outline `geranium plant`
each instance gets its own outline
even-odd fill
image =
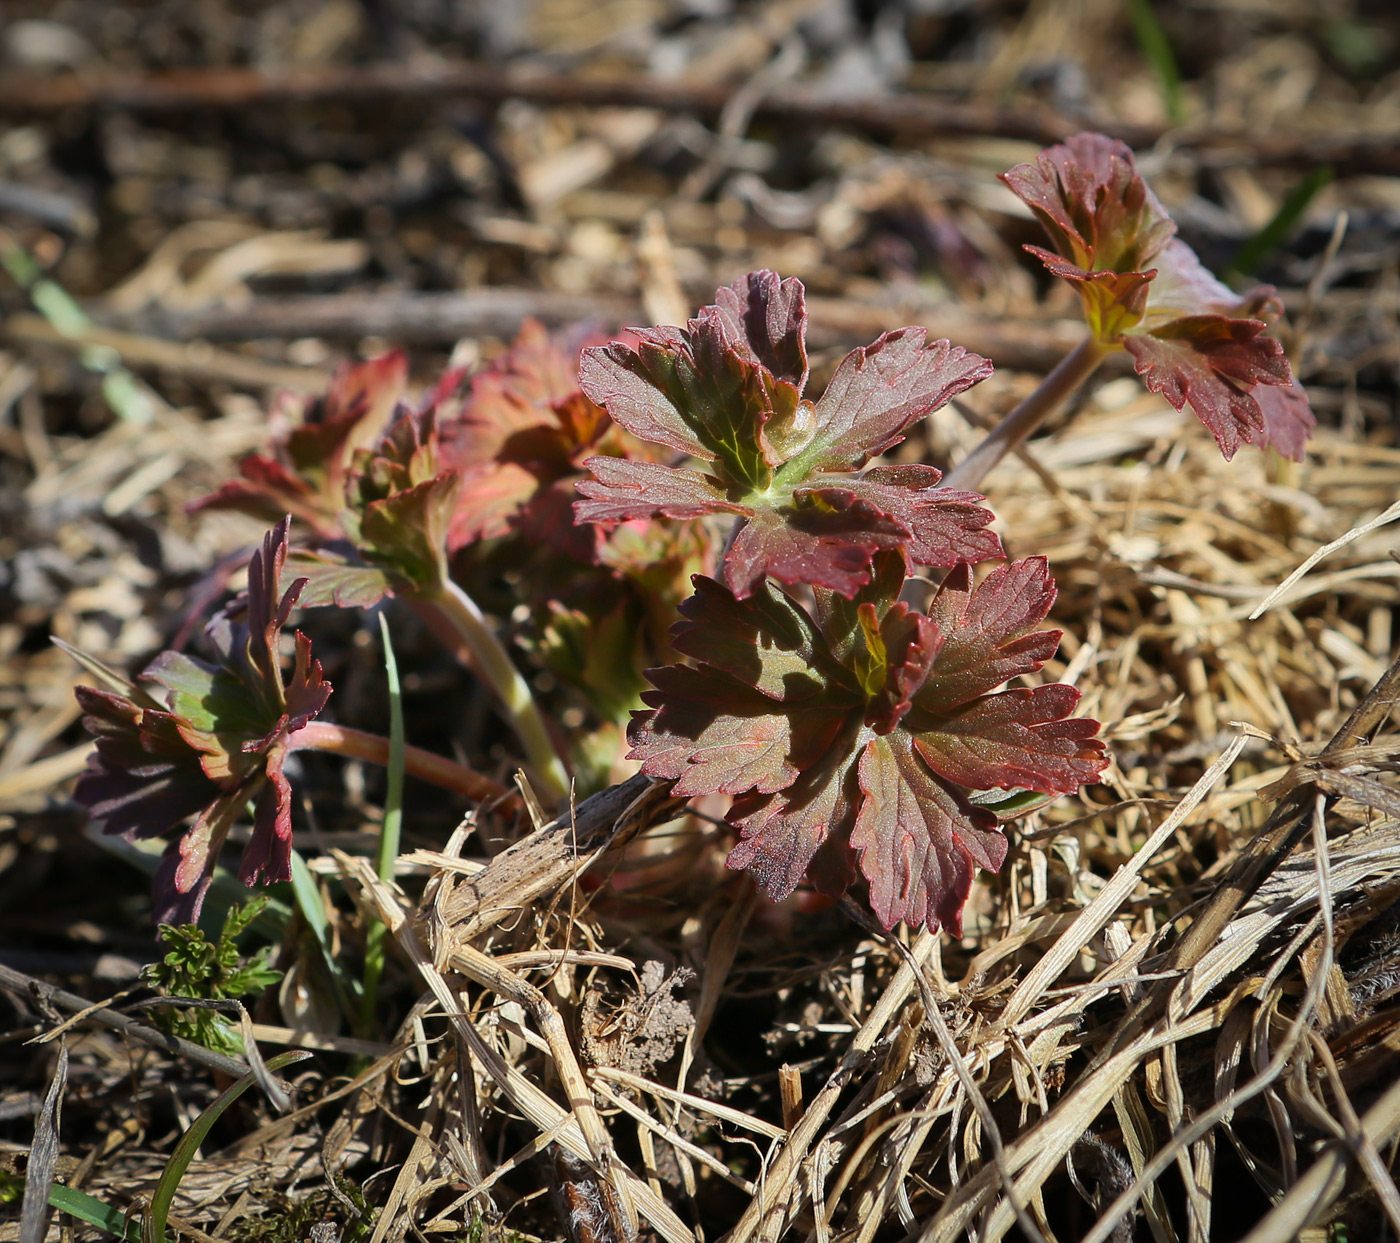
[[[638,328],[577,353],[528,324],[511,350],[474,372],[451,371],[421,400],[410,403],[401,355],[339,372],[326,398],[311,404],[202,507],[235,507],[277,522],[250,561],[248,589],[209,624],[210,660],[166,652],[134,682],[84,657],[105,688],[78,691],[98,748],[76,796],[110,832],[171,838],[157,891],[160,919],[188,919],[197,908],[224,839],[249,805],[254,819],[240,874],[248,881],[286,876],[292,835],[286,755],[306,746],[383,762],[388,743],[320,720],[332,692],[300,631],[285,672],[278,637],[297,604],[367,608],[390,596],[410,606],[488,687],[519,741],[537,795],[559,806],[571,780],[564,715],[540,706],[521,654],[544,661],[593,714],[575,733],[606,738],[633,708],[627,756],[678,796],[728,796],[729,867],[749,869],[774,900],[804,881],[837,895],[863,877],[879,919],[958,930],[975,869],[998,870],[1007,854],[1004,820],[1098,779],[1108,761],[1096,722],[1076,716],[1077,689],[1037,681],[1061,634],[1041,628],[1056,597],[1047,563],[1035,556],[974,571],[1004,554],[983,496],[970,490],[1115,349],[1128,350],[1147,386],[1199,414],[1228,458],[1245,442],[1300,456],[1313,419],[1271,324],[1279,305],[1271,289],[1236,295],[1200,267],[1119,142],[1080,134],[1005,177],[1046,226],[1055,249],[1033,251],[1079,292],[1090,331],[1084,343],[946,477],[928,463],[879,461],[920,420],[991,373],[987,360],[907,326],[847,355],[819,394],[810,393],[803,285],[758,271],[725,288],[684,327]],[[444,758],[408,748],[407,770],[477,801],[504,788]],[[929,603],[911,575],[920,565],[942,573]],[[514,619],[507,635],[475,601],[478,594]],[[288,549],[294,521],[304,546]]]

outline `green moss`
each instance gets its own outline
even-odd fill
[[[368,1236],[374,1214],[359,1186],[343,1176],[337,1176],[335,1181],[340,1197],[326,1187],[297,1200],[273,1190],[262,1198],[265,1211],[239,1219],[228,1227],[224,1234],[230,1243],[302,1243],[310,1237],[311,1228],[321,1222],[331,1221],[341,1228],[341,1243],[359,1243]],[[354,1208],[354,1212],[345,1204],[347,1199]]]

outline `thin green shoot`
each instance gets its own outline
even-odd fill
[[[142,1220],[141,1243],[165,1243],[165,1230],[169,1212],[182,1179],[201,1146],[219,1118],[256,1080],[251,1071],[235,1082],[199,1115],[181,1138],[161,1175]],[[293,1050],[268,1060],[266,1064],[267,1071],[276,1071],[312,1056],[309,1051]]]
[[[361,995],[361,982],[348,972],[333,951],[330,926],[316,881],[300,852],[293,850],[291,854],[291,886],[298,910],[316,942],[336,995],[337,1002],[347,1021],[354,1021]]]
[[[391,882],[401,840],[404,772],[404,723],[400,681],[386,617],[381,610],[379,618],[389,696],[390,716],[390,750],[385,807],[376,860],[377,875],[384,881]],[[376,917],[367,929],[364,986],[361,1002],[361,1027],[366,1036],[373,1031],[374,1011],[386,953],[387,929]]]
[[[1272,218],[1252,237],[1242,244],[1231,262],[1226,278],[1241,279],[1252,276],[1264,260],[1290,236],[1305,214],[1316,195],[1334,179],[1334,170],[1327,164],[1310,171],[1303,179],[1284,199]]]
[[[1149,0],[1123,0],[1140,49],[1157,79],[1167,117],[1172,125],[1183,125],[1186,119],[1180,71],[1169,40],[1158,20]]]

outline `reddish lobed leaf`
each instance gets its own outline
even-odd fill
[[[1046,618],[1057,594],[1045,557],[1034,557],[996,567],[975,587],[970,567],[961,564],[948,573],[928,612],[944,638],[937,664],[922,688],[924,702],[949,710],[998,688],[1012,678],[1039,670],[1056,652],[1062,632],[1035,630]]]
[[[1270,446],[1299,461],[1315,421],[1305,395],[1293,381],[1280,342],[1267,331],[1267,323],[1282,312],[1276,291],[1266,285],[1238,295],[1207,271],[1191,249],[1174,236],[1175,227],[1137,173],[1128,147],[1101,135],[1081,134],[1041,153],[1034,164],[1018,166],[1003,178],[1043,222],[1059,254],[1027,246],[1051,271],[1071,281],[1081,295],[1090,327],[1099,342],[1127,347],[1147,385],[1181,410],[1187,403],[1215,437],[1227,461],[1244,442]]]
[[[1097,732],[1097,722],[1084,719],[1068,719],[1080,697],[1078,689],[1061,683],[1032,689],[1018,688],[987,696],[942,715],[924,711],[922,703],[906,720],[920,754],[933,769],[950,781],[973,790],[1023,788],[1045,793],[1072,793],[1082,785],[1094,781],[1104,765],[1098,749],[1084,746]]]
[[[955,570],[929,617],[896,600],[904,581],[902,554],[879,552],[873,582],[851,600],[818,593],[820,623],[795,601],[765,583],[747,598],[701,577],[674,635],[677,648],[700,663],[650,671],[655,690],[643,697],[656,710],[636,716],[629,736],[645,773],[675,780],[678,794],[725,793],[737,795],[728,818],[741,834],[728,866],[751,868],[769,895],[781,899],[807,874],[829,892],[848,884],[855,856],[871,887],[871,904],[888,927],[899,919],[958,928],[974,866],[999,867],[1006,850],[992,811],[971,803],[970,792],[998,789],[1068,792],[1096,779],[1107,761],[1093,721],[1069,718],[1079,692],[1057,685],[990,693],[1009,676],[1036,671],[1054,651],[1058,634],[1032,635],[1055,595],[1043,561],[1012,563],[974,589],[965,567]]]
[[[449,533],[449,548],[453,551],[479,539],[497,538],[527,527],[565,540],[561,551],[596,561],[595,541],[557,527],[544,511],[553,510],[553,485],[579,474],[581,455],[599,446],[612,427],[607,414],[577,388],[577,351],[560,348],[537,321],[526,320],[511,348],[474,376],[446,376],[431,404],[439,418],[442,461],[464,475]],[[610,452],[623,449],[615,434],[610,437]]]
[[[382,435],[406,389],[407,361],[403,352],[393,351],[369,362],[338,367],[324,396],[307,404],[296,423],[286,413],[275,416],[271,452],[251,455],[240,463],[241,477],[190,506],[192,512],[208,509],[235,509],[274,523],[289,513],[301,521],[321,540],[337,537],[346,476],[355,452],[370,446]]]
[[[789,786],[801,770],[824,752],[841,720],[839,713],[819,701],[814,693],[778,702],[719,671],[676,665],[648,671],[655,690],[643,694],[643,699],[657,710],[647,714],[649,728],[635,739],[631,758],[643,760],[643,770],[651,775],[673,779],[678,796],[711,793],[769,792]]]
[[[1148,332],[1132,334],[1123,340],[1146,387],[1162,395],[1178,410],[1188,403],[1214,436],[1227,462],[1244,443],[1265,443],[1268,429],[1255,394],[1260,385],[1291,385],[1291,372],[1280,342],[1264,333],[1268,325],[1258,320],[1232,319],[1218,315],[1195,315],[1178,318]]]
[[[760,887],[776,900],[791,893],[807,874],[822,891],[839,897],[854,879],[849,841],[860,799],[853,758],[857,735],[847,729],[826,752],[779,793],[745,793],[736,798],[726,818],[738,832],[740,839],[731,851],[725,864],[733,870],[750,870]],[[815,872],[814,863],[821,855],[827,855],[825,872]]]
[[[938,487],[941,474],[936,468],[919,465],[875,467],[842,481],[839,487],[901,525],[908,532],[902,544],[910,560],[919,565],[949,567],[961,562],[976,562],[1003,557],[1004,551],[999,537],[988,528],[995,516],[981,504],[986,498],[975,492]],[[812,481],[819,485],[821,476]]]
[[[75,788],[75,798],[107,832],[145,838],[177,833],[157,874],[154,896],[159,917],[196,918],[215,858],[232,824],[250,801],[255,802],[254,827],[239,874],[248,882],[285,880],[290,876],[291,791],[282,769],[292,735],[320,714],[332,693],[305,635],[297,631],[295,661],[290,677],[285,679],[278,654],[281,631],[306,582],[302,578],[281,589],[290,520],[284,517],[250,559],[247,591],[212,619],[206,631],[217,660],[211,663],[177,652],[162,652],[141,676],[166,690],[166,704],[128,683],[118,692],[77,687],[85,727],[99,740],[88,770]],[[197,818],[187,830],[179,828],[192,814]]]
[[[871,345],[848,353],[813,410],[813,440],[797,460],[805,472],[856,469],[901,441],[908,428],[991,374],[992,363],[945,340],[928,342],[925,328],[911,327],[884,334]]]
[[[757,271],[716,292],[718,319],[730,347],[800,391],[807,381],[809,371],[805,342],[807,319],[804,288],[797,278],[781,280],[772,271]]]
[[[589,459],[597,479],[580,483],[577,520],[610,524],[642,517],[692,518],[708,513],[731,512],[741,519],[724,561],[724,579],[739,597],[749,596],[768,575],[788,583],[809,582],[852,596],[869,581],[870,558],[877,550],[904,547],[919,564],[948,565],[1002,554],[978,494],[937,491],[938,472],[928,467],[878,468],[858,477],[845,473],[899,442],[910,425],[990,373],[989,362],[943,341],[928,343],[923,328],[903,328],[848,356],[815,406],[800,396],[807,373],[804,300],[801,283],[758,271],[717,294],[717,301],[682,328],[639,329],[637,349],[619,344],[585,352],[581,368],[582,389],[632,434],[706,462],[706,470]]]
[[[938,780],[916,753],[905,734],[871,740],[862,751],[858,772],[863,799],[850,843],[859,854],[861,870],[870,878],[870,905],[887,929],[900,920],[941,926],[955,936],[961,936],[962,912],[976,867],[999,871],[1008,847],[992,813],[974,806]]]

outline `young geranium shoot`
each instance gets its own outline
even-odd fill
[[[768,574],[786,583],[811,582],[851,596],[869,581],[871,556],[879,549],[903,549],[916,564],[945,567],[1002,555],[980,494],[940,488],[941,472],[926,465],[884,466],[854,473],[902,440],[909,427],[991,373],[991,363],[945,341],[929,343],[922,328],[902,328],[847,356],[816,403],[803,396],[808,374],[805,301],[802,283],[761,270],[717,292],[716,301],[683,328],[634,329],[636,348],[620,343],[584,351],[579,374],[583,391],[631,434],[699,462],[696,468],[599,456],[585,462],[595,477],[578,484],[577,521],[608,525],[651,516],[684,519],[730,514],[739,521],[722,565],[725,582],[741,600],[754,594]]]
[[[86,727],[99,741],[73,796],[107,831],[140,837],[167,836],[194,814],[194,823],[171,842],[154,883],[158,921],[185,924],[196,920],[214,863],[227,833],[249,803],[255,804],[253,832],[244,851],[240,877],[244,882],[284,880],[290,875],[291,789],[283,770],[290,737],[318,716],[332,693],[305,635],[297,631],[295,667],[289,680],[283,674],[278,648],[281,631],[305,584],[299,580],[281,591],[280,578],[286,552],[288,520],[268,534],[249,564],[247,592],[214,617],[206,630],[218,660],[214,664],[177,652],[162,652],[141,676],[165,689],[166,704],[133,686],[125,693],[77,687]]]
[[[1284,456],[1300,461],[1315,421],[1305,395],[1294,379],[1281,342],[1268,329],[1282,309],[1274,289],[1262,286],[1239,296],[1211,275],[1187,245],[1174,236],[1177,228],[1136,169],[1131,151],[1122,143],[1099,134],[1082,133],[1042,152],[1034,163],[1016,166],[1001,178],[1031,208],[1050,236],[1055,250],[1027,247],[1055,274],[1071,282],[1079,294],[1095,341],[1107,348],[1126,348],[1148,388],[1164,396],[1178,411],[1188,404],[1214,436],[1227,461],[1246,443],[1273,447]]]
[[[137,838],[173,837],[153,884],[157,922],[178,924],[196,921],[221,845],[248,805],[253,806],[253,826],[238,875],[247,884],[288,879],[292,832],[290,784],[283,770],[287,755],[300,748],[327,750],[382,764],[388,760],[387,740],[316,720],[332,694],[306,635],[296,631],[294,668],[287,677],[278,651],[282,629],[307,582],[301,578],[282,588],[290,519],[284,517],[250,559],[247,590],[213,618],[205,630],[216,658],[213,663],[174,651],[161,652],[139,679],[160,689],[150,691],[78,652],[70,650],[108,688],[76,687],[85,727],[98,741],[73,796],[108,833]],[[407,771],[473,799],[501,797],[502,786],[446,759],[408,747]]]
[[[644,772],[675,781],[676,795],[722,793],[736,796],[727,817],[742,837],[727,860],[731,868],[750,868],[771,898],[784,898],[806,874],[823,892],[842,894],[855,876],[854,860],[869,882],[871,906],[884,924],[940,925],[957,935],[975,867],[999,870],[1007,848],[994,811],[971,800],[975,791],[1004,790],[1067,793],[1096,780],[1107,762],[1096,721],[1070,718],[1080,693],[1068,684],[995,690],[1009,679],[1038,671],[1058,646],[1059,631],[1037,631],[1056,595],[1044,558],[1033,558],[997,568],[977,587],[965,562],[949,573],[927,616],[897,600],[906,576],[902,552],[878,552],[872,581],[851,599],[818,587],[814,612],[765,583],[743,599],[716,581],[698,577],[675,631],[674,646],[697,663],[652,670],[651,712],[638,714],[630,735]]]
[[[402,352],[394,351],[367,363],[342,366],[336,371],[325,394],[306,403],[298,419],[292,419],[292,399],[284,397],[273,411],[269,451],[250,455],[240,462],[240,476],[194,504],[191,509],[234,509],[274,523],[289,512],[318,539],[339,538],[346,480],[356,451],[372,446],[384,432],[406,390],[407,362]]]

